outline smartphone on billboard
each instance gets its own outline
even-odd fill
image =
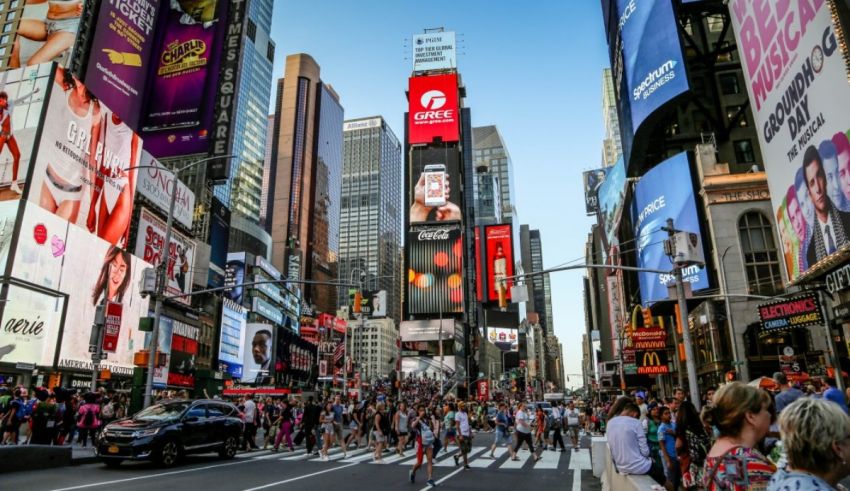
[[[446,168],[444,164],[429,164],[424,167],[423,173],[425,185],[425,196],[424,205],[430,207],[438,207],[443,206],[447,203],[446,188]]]

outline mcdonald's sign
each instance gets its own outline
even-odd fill
[[[651,351],[645,351],[642,353],[636,354],[637,374],[650,375],[665,374],[669,373],[667,354],[665,350],[653,350]]]

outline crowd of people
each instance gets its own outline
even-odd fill
[[[777,372],[769,389],[740,382],[732,382],[705,390],[700,412],[681,388],[674,389],[673,398],[654,397],[641,390],[607,403],[600,426],[605,432],[613,463],[618,473],[649,476],[669,491],[679,490],[740,491],[746,490],[797,491],[843,489],[838,483],[850,474],[850,411],[845,394],[827,380],[819,390],[814,386],[801,388],[790,382],[782,372]]]

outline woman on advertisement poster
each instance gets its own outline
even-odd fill
[[[113,245],[109,247],[101,268],[99,276],[94,286],[92,293],[92,305],[96,306],[105,301],[121,303],[128,286],[132,277],[130,253],[119,248]]]
[[[51,101],[48,113],[48,123],[44,125],[40,149],[45,154],[46,166],[45,175],[42,184],[39,201],[41,207],[73,223],[77,222],[85,185],[91,177],[91,169],[97,169],[96,150],[99,144],[102,116],[99,102],[88,90],[65,69],[57,67],[54,83],[65,96],[64,101]]]
[[[33,91],[14,100],[9,100],[7,91],[0,91],[0,152],[3,152],[4,147],[8,147],[13,159],[12,176],[10,189],[18,194],[23,193],[18,181],[21,153],[15,136],[12,132],[12,118],[14,106],[24,102],[38,92],[40,88],[36,87]]]
[[[126,247],[133,207],[133,197],[135,186],[135,176],[141,149],[139,137],[126,125],[115,112],[106,113],[102,124],[100,139],[102,144],[96,157],[98,164],[97,171],[92,173],[93,181],[91,201],[86,222],[88,230],[110,243]]]
[[[23,65],[30,66],[52,61],[60,57],[73,47],[81,19],[83,8],[83,0],[27,0],[23,15],[18,28],[9,63],[9,68],[18,68]],[[42,7],[44,3],[48,4],[46,10]]]

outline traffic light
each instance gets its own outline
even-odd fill
[[[648,328],[652,327],[653,323],[652,314],[650,307],[646,307],[642,309],[644,328]]]
[[[354,295],[354,299],[352,307],[352,311],[357,314],[361,313],[362,309],[362,294],[360,290],[356,290]]]

